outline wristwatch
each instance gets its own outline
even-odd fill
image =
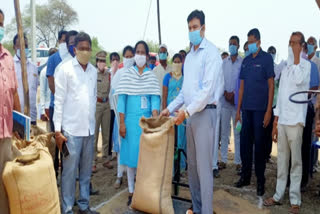
[[[190,117],[190,116],[187,110],[184,110],[186,120],[187,119]]]

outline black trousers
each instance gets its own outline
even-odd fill
[[[266,139],[265,137],[266,141],[266,161],[267,161],[271,158],[272,148],[273,141],[272,138],[272,134],[274,118],[273,108],[272,110],[270,123],[269,124],[266,128]]]
[[[110,121],[109,137],[108,155],[111,156],[112,154],[112,150],[113,142],[112,144],[113,140],[112,142],[113,133],[113,129],[115,117],[115,113],[114,110],[111,110],[110,113],[111,114]]]
[[[62,154],[58,148],[58,147],[57,145],[55,151],[54,164],[54,168],[56,176],[57,177],[58,177],[59,169],[59,156],[60,154],[61,166],[61,174],[62,172],[63,167],[62,160]],[[55,130],[54,124],[53,121],[54,108],[53,107],[49,107],[49,110],[50,128],[53,133]]]
[[[308,183],[311,164],[311,154],[312,134],[312,130],[314,118],[315,116],[314,107],[312,103],[309,103],[308,106],[307,110],[306,123],[303,132],[303,139],[301,151],[302,153],[302,179],[301,183],[305,185]]]
[[[258,111],[242,110],[242,129],[240,135],[240,151],[242,163],[242,173],[241,177],[247,181],[251,180],[252,169],[253,155],[253,145],[255,145],[255,171],[257,178],[258,184],[263,185],[265,184],[265,178],[264,174],[266,166],[266,158],[265,160],[266,147],[265,138],[266,134],[266,130],[263,126],[263,122],[265,113],[265,111]]]

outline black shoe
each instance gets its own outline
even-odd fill
[[[257,187],[257,195],[259,196],[263,196],[265,192],[265,188],[264,185],[260,184],[258,184]]]
[[[128,199],[127,206],[130,206],[132,201],[132,197],[134,196],[128,196]]]
[[[219,170],[218,169],[214,169],[213,172],[214,179],[215,178],[219,178],[220,177]]]
[[[79,214],[101,214],[98,212],[94,211],[89,208],[87,208],[87,209],[83,211],[79,210]]]
[[[99,195],[99,190],[96,190],[92,188],[90,190],[90,195]]]
[[[242,178],[240,178],[239,181],[234,184],[235,187],[240,188],[244,187],[245,186],[249,186],[250,185],[250,181],[246,180]]]

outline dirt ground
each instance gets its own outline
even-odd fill
[[[113,196],[127,188],[127,183],[126,176],[124,176],[123,184],[121,188],[117,190],[113,187],[113,185],[116,179],[116,160],[113,161],[114,168],[110,170],[102,166],[105,159],[101,158],[102,154],[99,152],[98,165],[97,164],[98,172],[93,175],[92,179],[93,187],[99,191],[99,195],[91,196],[90,203],[91,207],[97,208],[108,202]],[[233,159],[233,140],[231,139],[229,156],[228,157],[228,164],[226,169],[220,171],[220,177],[214,180],[214,190],[216,191],[221,189],[229,193],[234,196],[240,197],[248,201],[252,204],[256,204],[258,207],[259,200],[256,194],[256,181],[253,170],[253,176],[251,181],[251,185],[241,189],[235,188],[232,186],[239,178],[236,172],[235,166],[232,161]],[[313,179],[310,179],[309,185],[306,192],[302,192],[302,201],[301,214],[320,214],[320,197],[319,195],[320,187],[316,185],[320,185],[320,173],[315,173]],[[264,198],[272,196],[274,193],[276,185],[276,165],[277,145],[273,143],[272,161],[267,166],[265,174],[266,178],[266,191]],[[277,206],[270,209],[272,214],[283,214],[288,213],[289,206],[290,204],[288,196],[288,188],[287,190],[281,206]],[[180,196],[187,198],[191,198],[188,189],[180,187]],[[182,178],[182,182],[187,183],[187,176],[185,172]],[[101,135],[98,146],[101,151]],[[128,203],[125,199],[122,203]],[[39,125],[43,126],[39,120]],[[75,206],[75,212],[77,209]]]

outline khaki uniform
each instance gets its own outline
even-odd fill
[[[110,104],[108,99],[110,90],[110,85],[109,74],[106,70],[103,74],[99,71],[98,70],[97,83],[97,96],[96,111],[95,118],[96,116],[95,137],[95,160],[97,157],[97,145],[98,143],[100,126],[101,126],[102,140],[102,147],[103,155],[108,156],[109,133],[110,127]],[[102,99],[105,101],[103,102],[98,102],[98,99]]]

